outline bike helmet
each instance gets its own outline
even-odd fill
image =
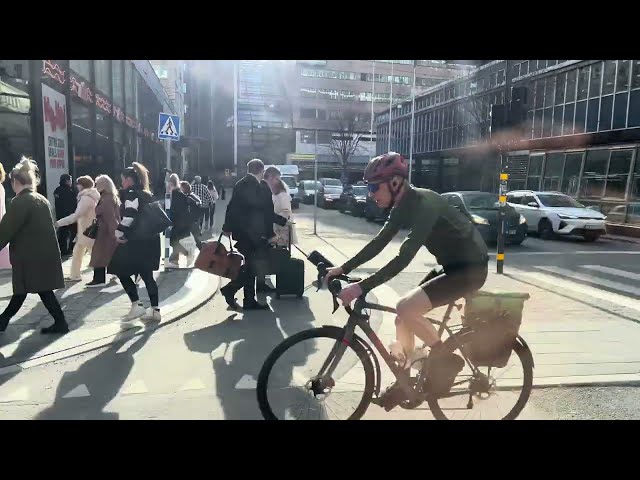
[[[369,183],[380,183],[389,180],[395,176],[400,176],[406,179],[408,176],[408,163],[399,153],[393,152],[389,152],[372,159],[367,166],[364,173],[364,180]]]

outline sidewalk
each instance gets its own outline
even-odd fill
[[[568,385],[620,384],[640,381],[640,353],[636,350],[640,340],[640,312],[631,315],[620,306],[603,305],[596,299],[577,297],[532,281],[526,273],[510,267],[507,275],[496,275],[495,260],[489,264],[489,276],[483,290],[495,291],[528,292],[531,298],[526,302],[521,333],[533,352],[535,361],[534,386],[541,387]],[[306,252],[318,250],[336,264],[340,264],[358,252],[371,237],[368,233],[341,234],[325,224],[318,228],[319,236],[313,235],[313,219],[303,214],[296,217],[300,247]],[[435,259],[422,248],[417,256],[401,275],[419,281],[435,264]],[[355,275],[367,276],[383,266],[396,254],[402,239],[395,239],[377,258],[366,264]],[[378,333],[385,345],[395,336],[395,330],[392,319],[385,318]],[[396,292],[389,286],[384,286],[374,290],[373,294],[385,296],[383,303],[391,305],[405,290]],[[379,226],[360,224],[359,229],[379,230]],[[442,317],[444,307],[433,311],[434,318]]]
[[[141,328],[156,328],[181,318],[210,300],[219,287],[219,278],[194,269],[173,269],[166,272],[162,266],[154,275],[158,284],[162,322],[144,325],[140,320],[123,325],[119,319],[130,310],[130,301],[119,283],[115,279],[102,288],[86,288],[85,284],[92,279],[92,269],[88,267],[83,269],[81,282],[66,282],[66,287],[55,292],[60,302],[71,331],[65,336],[40,335],[39,329],[52,323],[52,319],[37,295],[30,294],[19,312],[11,321],[5,332],[0,335],[0,374],[38,365],[87,351],[110,343],[117,339],[138,334]],[[0,275],[0,311],[7,307],[12,294],[11,271],[2,271]],[[148,308],[149,302],[144,282],[140,281],[138,286],[141,301]],[[71,258],[63,262],[65,277],[70,273]],[[83,261],[83,265],[88,265],[90,258],[88,254]]]

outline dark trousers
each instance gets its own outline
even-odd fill
[[[106,267],[94,267],[93,280],[96,283],[106,283]]]
[[[68,255],[72,253],[73,247],[73,241],[75,238],[77,230],[77,224],[73,223],[75,224],[60,227],[57,232],[58,242],[61,254],[62,255]]]
[[[227,284],[224,288],[227,292],[234,294],[242,288],[244,289],[244,302],[250,302],[255,301],[256,289],[256,267],[255,260],[260,250],[255,248],[253,245],[247,245],[239,242],[236,246],[237,250],[245,257],[245,263],[240,273],[236,279]]]
[[[212,230],[213,227],[213,224],[215,212],[215,203],[209,207],[208,214],[209,226]]]
[[[198,224],[199,224],[200,229],[202,229],[203,225],[207,220],[209,213],[209,206],[202,206],[204,207],[200,207]]]
[[[145,284],[150,300],[151,307],[158,307],[159,301],[158,287],[153,276],[153,272],[149,271],[150,272],[141,272],[140,275]],[[118,277],[120,282],[132,303],[139,301],[139,297],[136,284],[131,278],[132,277]]]
[[[63,325],[67,324],[61,307],[53,291],[47,291],[43,292],[39,292],[38,294],[46,308],[53,318],[56,324]],[[14,294],[5,310],[0,315],[0,331],[4,331],[12,317],[18,312],[26,299],[27,294]]]
[[[201,234],[198,222],[194,222],[191,227],[191,234],[193,235],[198,249],[201,249],[202,243],[201,238]]]

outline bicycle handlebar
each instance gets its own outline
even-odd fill
[[[332,294],[333,302],[333,313],[338,310],[339,306],[340,306],[337,299],[342,289],[342,282],[353,283],[360,281],[360,279],[343,274],[332,278],[328,285],[328,291]],[[323,282],[327,272],[327,269],[323,263],[319,263],[317,266],[318,272],[318,289]],[[343,305],[343,306],[349,315],[355,314],[350,305]]]

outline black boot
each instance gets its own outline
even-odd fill
[[[60,322],[55,322],[54,324],[48,327],[41,328],[41,334],[61,334],[63,335],[69,332],[68,326],[65,321],[64,323]]]
[[[253,299],[248,299],[250,300],[245,299],[243,303],[243,310],[269,310],[269,306],[268,305],[259,303],[257,300]]]
[[[235,292],[230,291],[228,285],[220,289],[220,291],[229,307],[235,310],[240,310],[241,308],[239,304],[237,302],[235,298]]]

